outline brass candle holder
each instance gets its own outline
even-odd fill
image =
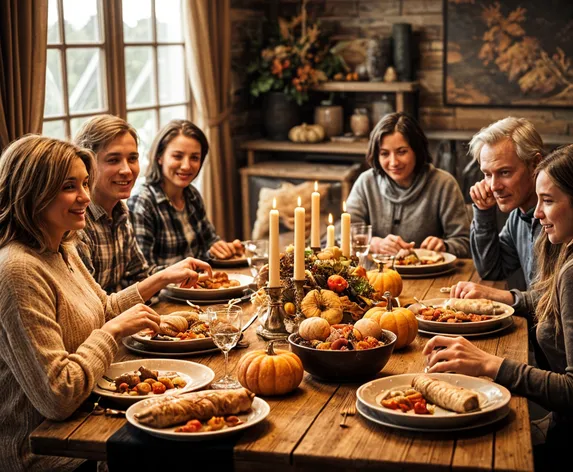
[[[311,247],[311,251],[312,250],[314,255],[316,255],[322,251],[322,248],[320,247]]]
[[[283,291],[283,287],[265,287],[264,289],[269,298],[269,302],[265,312],[260,320],[260,325],[255,332],[265,340],[274,340],[287,338],[289,334],[285,325],[286,314],[281,301],[281,296]]]

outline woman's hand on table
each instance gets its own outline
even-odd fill
[[[231,258],[235,256],[240,256],[244,253],[244,249],[240,240],[236,239],[232,242],[228,242],[221,240],[214,243],[211,247],[209,251],[212,257],[223,260]]]
[[[496,205],[496,201],[490,186],[484,179],[474,184],[470,189],[470,196],[475,205],[481,210],[486,210]]]
[[[160,317],[153,309],[143,304],[137,304],[104,324],[101,329],[112,335],[116,340],[136,333],[147,328],[157,332],[159,331]]]
[[[438,252],[446,252],[446,246],[443,239],[433,236],[429,236],[422,242],[420,246],[421,248]]]
[[[450,294],[450,298],[466,298],[470,299],[483,298],[511,305],[514,303],[514,297],[512,293],[506,290],[502,290],[470,282],[464,282],[462,281],[451,287]]]
[[[465,338],[460,336],[456,337],[436,336],[427,342],[422,352],[426,357],[428,369],[427,373],[432,373],[455,372],[455,373],[473,376],[485,376],[495,379],[502,363],[503,359],[499,357],[485,352],[477,347]]]
[[[370,246],[370,250],[372,253],[396,255],[400,250],[407,249],[412,249],[416,243],[412,242],[407,242],[403,240],[400,236],[390,234],[384,238],[376,237],[372,238]]]

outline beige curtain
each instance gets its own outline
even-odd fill
[[[231,37],[230,0],[184,0],[184,25],[185,51],[189,77],[196,109],[196,124],[206,132],[210,147],[204,180],[203,191],[208,213],[219,235],[228,240],[235,238],[238,234],[236,223],[236,202],[240,201],[237,194],[237,172],[233,153],[229,119],[231,108]]]
[[[0,150],[7,146],[7,144],[27,133],[41,133],[42,127],[45,92],[45,84],[47,49],[48,0],[0,0]]]

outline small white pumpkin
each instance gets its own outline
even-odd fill
[[[375,320],[369,319],[364,318],[357,321],[354,326],[362,335],[364,337],[371,336],[377,339],[380,339],[382,335],[382,331],[379,325]]]
[[[325,136],[324,128],[320,125],[308,125],[304,122],[302,125],[296,126],[291,129],[288,136],[290,140],[294,142],[307,143],[315,143],[319,142],[323,140]]]

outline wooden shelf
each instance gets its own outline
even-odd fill
[[[350,155],[354,154],[359,155],[365,154],[368,147],[367,141],[349,143],[333,142],[329,141],[317,143],[296,143],[288,141],[274,141],[262,139],[245,142],[241,147],[249,152],[261,151],[282,152],[298,152],[323,153]],[[249,161],[249,165],[253,164]]]
[[[392,93],[414,92],[418,90],[418,82],[393,82],[395,83],[377,82],[346,81],[337,82],[334,81],[330,82],[325,82],[317,86],[313,87],[313,90],[328,92],[369,92]]]
[[[424,132],[429,140],[439,140],[462,141],[470,141],[477,131],[467,130],[429,130]],[[541,137],[544,144],[553,145],[560,145],[573,143],[573,135],[552,135],[548,134],[544,135],[542,133]]]

